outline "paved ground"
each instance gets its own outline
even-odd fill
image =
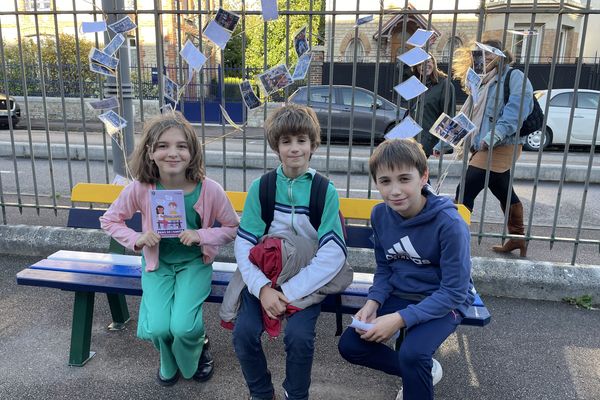
[[[213,400],[246,398],[246,391],[230,341],[230,333],[217,326],[217,305],[211,304],[204,306],[207,324],[213,343],[216,371],[212,380],[205,384],[183,381],[171,388],[161,388],[153,381],[158,363],[157,353],[149,344],[135,338],[136,320],[139,298],[128,298],[133,319],[124,331],[110,332],[105,329],[110,319],[105,297],[97,295],[91,347],[98,353],[84,368],[67,367],[73,293],[44,288],[16,286],[14,274],[37,259],[30,257],[1,255],[0,262],[0,399],[199,399]],[[463,327],[446,341],[436,356],[444,367],[444,377],[436,389],[436,399],[542,399],[547,400],[600,399],[600,337],[597,333],[600,322],[600,312],[583,310],[561,303],[507,299],[487,297],[485,301],[493,316],[492,323],[484,328]],[[345,363],[338,354],[332,331],[334,317],[323,313],[318,325],[317,353],[314,365],[311,398],[318,400],[340,399],[359,400],[370,399],[393,400],[400,380]],[[269,362],[277,385],[282,381],[282,340],[267,342]]]

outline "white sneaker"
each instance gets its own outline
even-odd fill
[[[433,363],[432,368],[432,373],[433,385],[435,386],[442,379],[443,373],[442,367],[440,363],[434,358],[432,358]]]
[[[432,375],[433,385],[435,386],[441,380],[443,375],[443,371],[441,365],[437,360],[433,358],[432,361],[433,362],[432,369]],[[401,387],[398,392],[396,398],[396,400],[403,400],[403,388]]]

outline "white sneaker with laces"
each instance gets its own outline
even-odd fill
[[[432,377],[433,385],[435,386],[441,380],[443,375],[443,371],[440,363],[434,358],[432,358],[433,365],[432,366]],[[398,392],[396,398],[396,400],[403,400],[403,388],[401,387]]]

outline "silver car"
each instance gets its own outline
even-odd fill
[[[339,85],[331,85],[331,139],[337,141],[348,142],[351,118],[353,115],[353,139],[359,141],[370,141],[373,117],[373,110],[375,106],[375,119],[374,136],[375,142],[383,141],[383,136],[396,125],[397,117],[399,122],[405,115],[406,109],[398,107],[381,96],[377,96],[374,104],[374,92],[361,88],[355,87],[353,91],[351,86]],[[310,90],[305,86],[298,88],[289,98],[290,102],[298,104],[308,105],[316,112],[321,126],[322,136],[326,137],[327,133],[330,96],[330,85],[311,85]],[[352,115],[352,100],[354,96],[354,109]]]

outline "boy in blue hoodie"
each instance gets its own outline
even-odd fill
[[[450,199],[433,194],[429,189],[427,160],[421,146],[412,139],[385,140],[376,148],[369,161],[370,173],[384,202],[374,207],[371,215],[377,267],[366,304],[354,316],[361,321],[375,324],[367,331],[351,328],[346,329],[339,342],[339,351],[347,361],[403,377],[403,400],[420,400],[433,399],[432,355],[448,336],[454,332],[475,297],[471,280],[470,235],[468,228]],[[384,344],[401,328],[406,328],[406,335],[398,352]]]

